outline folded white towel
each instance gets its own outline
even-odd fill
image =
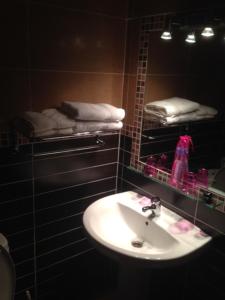
[[[196,112],[198,116],[203,116],[210,115],[214,116],[219,112],[216,109],[210,106],[202,105],[202,103]]]
[[[23,113],[23,114],[21,117],[21,121],[23,120],[29,126],[33,132],[34,135],[37,136],[41,134],[44,134],[45,132],[53,130],[57,125],[55,121],[46,116],[41,113],[37,112],[27,111]]]
[[[59,109],[52,108],[48,109],[46,109],[42,111],[42,114],[51,119],[55,122],[56,126],[54,129],[58,129],[75,128],[76,126],[76,122],[72,119],[68,117],[68,116],[58,110]]]
[[[54,129],[43,132],[35,133],[34,132],[32,137],[41,138],[48,137],[65,136],[73,135],[74,134],[74,130],[71,128],[68,128],[64,129]]]
[[[77,120],[96,121],[108,122],[115,121],[120,121],[125,117],[125,113],[124,109],[118,108],[109,104],[103,103],[87,103],[71,101],[64,101],[61,106],[61,110],[65,113],[70,117]]]
[[[74,132],[77,133],[85,132],[104,131],[115,130],[119,130],[123,127],[123,123],[121,121],[115,122],[106,122],[88,121],[77,121],[76,124],[76,129],[74,129]]]
[[[173,117],[166,117],[165,120],[162,120],[163,125],[164,124],[170,124],[186,122],[191,121],[196,121],[204,119],[209,119],[215,117],[212,115],[199,115],[195,112],[191,112],[193,113],[189,113]]]
[[[197,111],[192,112],[176,116],[168,117],[159,117],[158,115],[152,114],[145,114],[144,118],[147,120],[154,122],[158,122],[164,125],[168,125],[172,124],[185,122],[192,121],[196,121],[204,119],[209,119],[214,117],[215,115],[210,114],[204,115],[199,115]]]
[[[196,102],[191,101],[183,98],[176,97],[172,97],[172,98],[151,102],[146,104],[144,108],[146,112],[153,113],[151,112],[158,114],[159,117],[170,117],[192,112],[198,109],[200,105]]]

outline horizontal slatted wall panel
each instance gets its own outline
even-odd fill
[[[100,198],[116,192],[116,181],[118,153],[118,134],[112,135],[105,135],[101,137],[105,144],[101,147],[96,149],[88,149],[89,146],[95,144],[95,138],[91,137],[75,139],[68,141],[49,142],[34,145],[34,162],[35,217],[36,229],[35,233],[36,239],[36,251],[38,299],[45,299],[49,297],[53,297],[56,290],[57,283],[62,281],[71,266],[75,269],[79,270],[81,261],[81,256],[86,256],[87,260],[93,250],[85,235],[82,224],[82,216],[86,207],[96,200]],[[88,148],[85,150],[75,151],[81,147]],[[74,281],[78,275],[75,271],[74,276]],[[73,151],[66,152],[68,149]]]
[[[96,148],[96,136],[92,135],[58,140],[43,141],[20,146],[18,152],[8,147],[0,149],[0,232],[6,236],[9,242],[10,250],[16,269],[17,280],[16,285],[16,300],[25,300],[27,289],[31,294],[33,299],[55,299],[63,291],[62,280],[66,283],[70,277],[69,272],[70,268],[78,270],[82,273],[83,267],[80,265],[86,263],[93,259],[97,262],[99,258],[86,238],[82,224],[82,216],[85,208],[97,199],[116,192],[119,133],[109,133],[99,135],[100,146]]]

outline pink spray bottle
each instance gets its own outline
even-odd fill
[[[188,172],[188,164],[189,152],[190,146],[193,146],[192,140],[191,136],[185,135],[180,137],[176,147],[175,155],[172,167],[171,177],[170,180],[170,184],[178,188],[182,188],[182,183],[185,176]]]

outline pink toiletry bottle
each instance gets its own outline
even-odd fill
[[[156,157],[155,157],[151,155],[151,156],[148,157],[144,172],[146,174],[144,175],[154,176],[156,173]]]
[[[156,165],[158,169],[159,169],[163,170],[166,169],[167,159],[168,159],[166,154],[163,153],[160,157],[158,161],[157,160],[157,165]]]
[[[198,170],[197,177],[197,182],[198,184],[207,188],[208,186],[208,170],[204,168],[202,168]]]
[[[176,187],[181,188],[184,177],[188,172],[188,166],[189,150],[191,145],[192,147],[192,140],[191,136],[185,135],[180,137],[176,147],[175,155],[172,167],[171,177],[170,180],[170,184]]]

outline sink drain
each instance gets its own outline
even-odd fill
[[[131,242],[132,246],[138,248],[144,247],[143,246],[143,244],[144,242],[140,240],[134,240],[132,241]]]

